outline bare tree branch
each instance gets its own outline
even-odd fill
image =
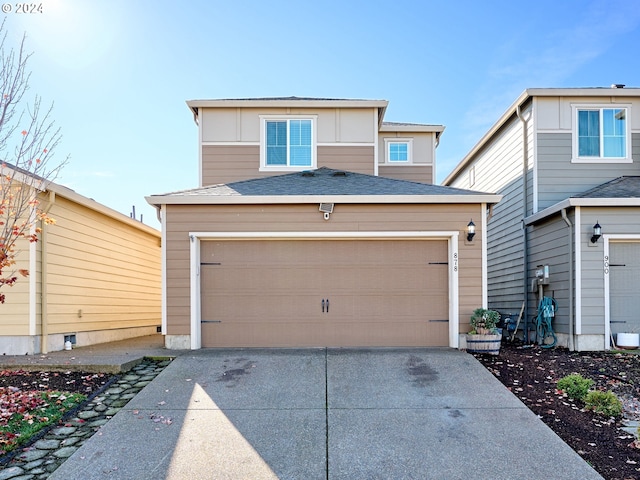
[[[26,35],[24,35],[17,50],[7,47],[7,34],[4,21],[0,25],[0,287],[13,285],[18,279],[17,273],[27,277],[29,270],[16,268],[17,241],[36,242],[41,229],[39,225],[56,223],[40,206],[38,197],[57,176],[67,160],[57,163],[53,162],[53,154],[61,139],[61,134],[51,117],[53,106],[42,110],[41,99],[37,94],[31,104],[25,102],[25,95],[29,88],[30,73],[27,69],[27,64],[32,54],[25,51]],[[5,294],[0,292],[0,304],[5,302]]]

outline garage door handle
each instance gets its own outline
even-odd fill
[[[326,302],[326,310],[328,314],[329,311],[329,299],[327,299]]]
[[[322,299],[321,303],[322,307],[322,313],[326,312],[325,311],[325,299]]]

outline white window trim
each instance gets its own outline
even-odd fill
[[[259,171],[265,171],[294,172],[317,169],[317,115],[260,115],[260,166]],[[310,120],[312,125],[311,130],[312,135],[311,144],[311,165],[307,166],[271,165],[267,165],[266,160],[266,125],[267,121],[286,121],[288,120]]]
[[[405,165],[413,163],[413,138],[400,138],[390,137],[384,139],[385,143],[385,165]],[[390,161],[390,145],[394,143],[407,143],[407,161]]]
[[[631,131],[631,104],[624,104],[613,103],[609,104],[572,104],[572,163],[633,163],[631,148],[632,146]],[[626,157],[579,157],[578,118],[578,110],[601,110],[603,109],[626,109]]]

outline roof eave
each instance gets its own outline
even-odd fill
[[[162,233],[156,229],[104,205],[92,199],[79,194],[73,190],[58,184],[52,182],[47,185],[46,190],[54,192],[56,196],[60,196],[99,213],[140,230],[160,238]]]
[[[557,203],[543,210],[525,218],[524,222],[526,226],[535,224],[547,218],[559,213],[564,209],[576,207],[640,207],[640,198],[636,197],[622,198],[570,198]]]
[[[199,108],[301,108],[378,108],[380,121],[381,122],[388,104],[387,100],[333,99],[275,99],[229,99],[189,100],[185,102],[197,118]]]
[[[442,185],[449,185],[458,175],[473,159],[479,150],[483,148],[485,144],[509,119],[515,115],[519,107],[521,108],[531,96],[531,90],[525,90],[512,104],[485,134],[481,138],[467,154],[458,164],[450,174],[443,180]]]
[[[640,97],[640,88],[531,88],[525,90],[511,105],[491,128],[481,138],[447,177],[443,180],[442,185],[448,185],[455,180],[459,173],[469,164],[480,149],[482,149],[487,142],[508,120],[516,114],[518,108],[523,106],[530,98],[537,97],[614,97]]]
[[[379,128],[380,132],[418,132],[435,133],[439,135],[441,133],[446,129],[443,125],[394,125],[384,124]]]
[[[201,195],[181,196],[162,195],[145,197],[146,201],[152,206],[169,205],[223,205],[272,204],[304,204],[327,203],[356,204],[464,204],[482,203],[493,204],[501,201],[502,195],[486,194],[470,195],[294,195],[272,196],[244,196],[240,195],[214,196]]]

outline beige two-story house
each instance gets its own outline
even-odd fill
[[[148,196],[147,201],[158,208],[163,231],[163,327],[167,348],[357,346],[460,346],[460,335],[466,331],[472,310],[486,304],[486,210],[501,198],[497,195],[434,185],[437,148],[444,126],[384,122],[387,100],[288,98],[196,100],[187,102],[198,128],[200,186],[191,190]],[[470,223],[476,225],[474,234],[468,233]]]

